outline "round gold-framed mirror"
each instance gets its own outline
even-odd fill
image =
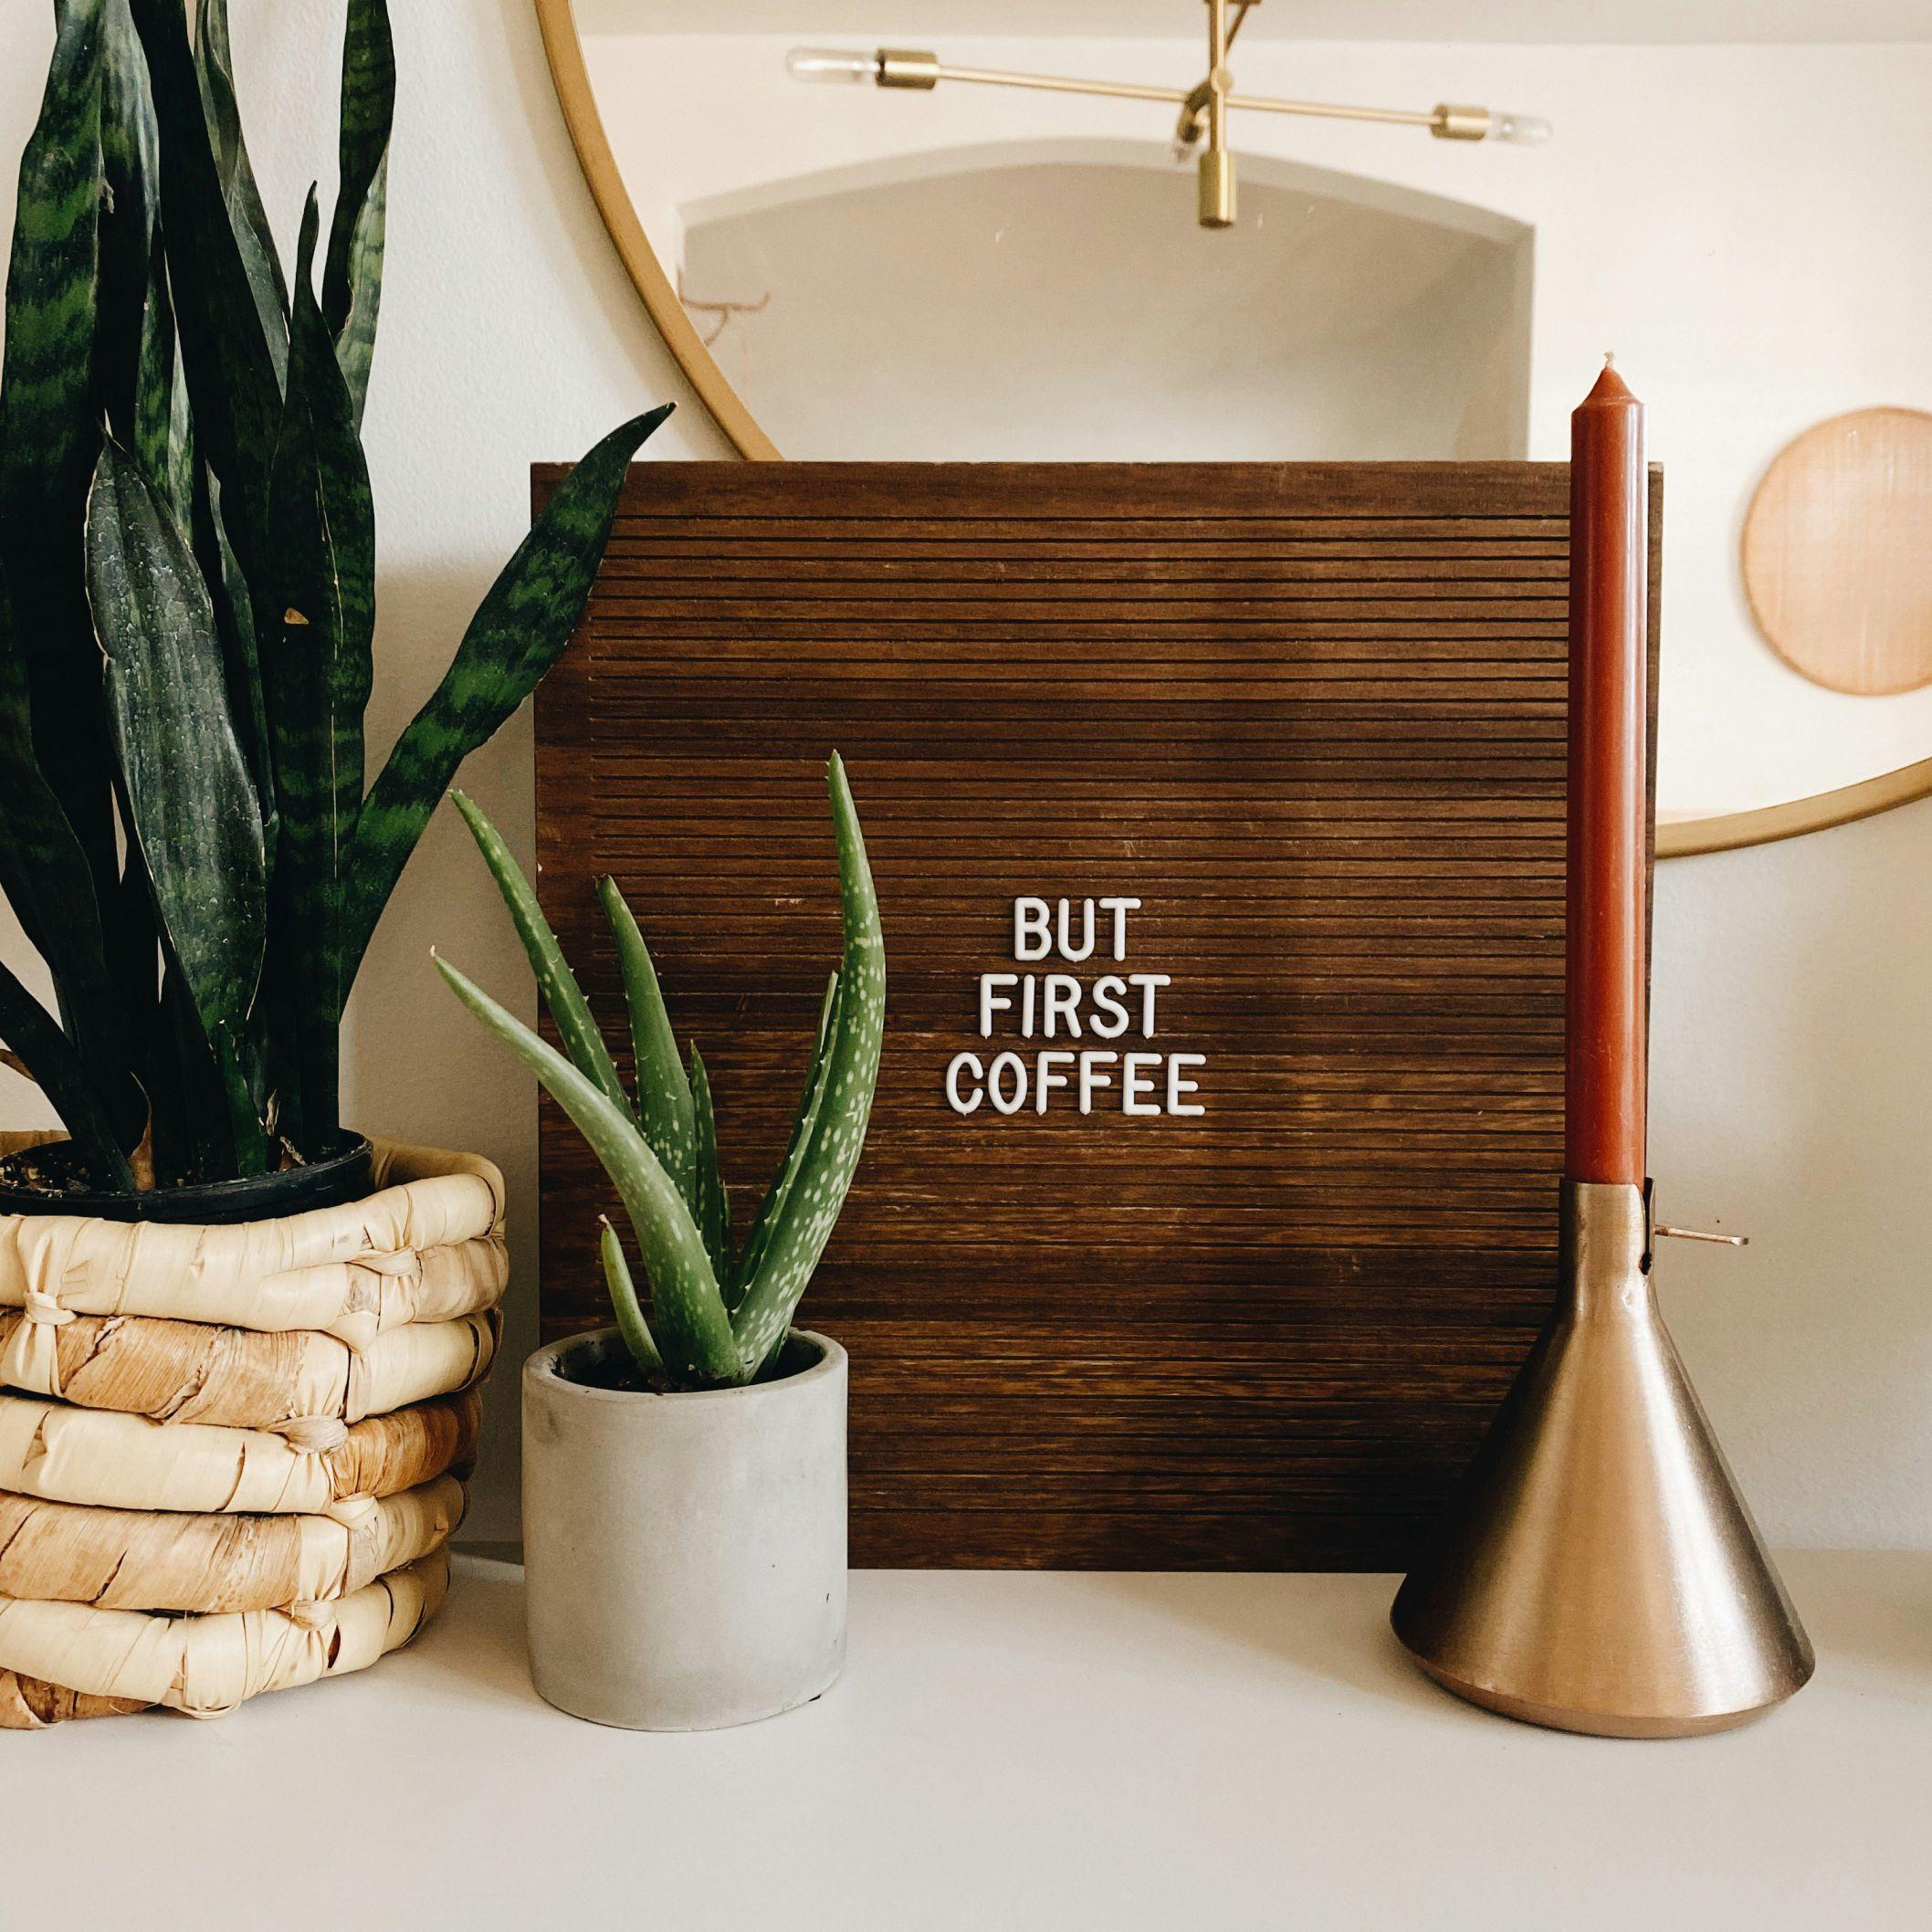
[[[1363,206],[1381,196],[1496,212],[1499,233],[1513,226],[1536,244],[1536,276],[1576,279],[1578,289],[1538,299],[1532,381],[1525,352],[1519,400],[1489,415],[1504,442],[1474,449],[1348,445],[1349,455],[1558,455],[1564,404],[1545,385],[1546,373],[1614,338],[1623,367],[1664,366],[1666,378],[1654,417],[1674,439],[1653,446],[1674,481],[1665,555],[1667,635],[1697,640],[1688,658],[1673,658],[1660,746],[1659,856],[1685,856],[1775,841],[1859,819],[1932,793],[1932,693],[1869,698],[1821,690],[1791,671],[1758,635],[1738,568],[1739,530],[1753,488],[1789,429],[1769,420],[1761,454],[1748,448],[1711,372],[1696,373],[1710,394],[1668,363],[1672,327],[1658,325],[1643,275],[1621,288],[1584,271],[1547,241],[1600,185],[1631,136],[1612,99],[1566,100],[1579,48],[1552,47],[1535,80],[1518,77],[1511,89],[1562,110],[1551,149],[1524,155],[1423,142],[1397,149],[1394,131],[1346,129],[1318,146],[1292,122],[1273,152],[1241,153],[1250,236],[1266,219],[1270,165],[1283,184],[1351,178]],[[691,387],[740,457],[975,456],[1006,451],[953,446],[819,446],[772,378],[782,356],[747,361],[769,335],[758,274],[680,288],[680,273],[692,259],[770,266],[749,244],[761,212],[809,203],[798,184],[817,174],[826,194],[867,187],[850,139],[805,143],[772,132],[763,160],[746,159],[743,128],[761,115],[799,111],[782,92],[785,44],[769,6],[717,25],[757,73],[747,100],[727,115],[690,72],[664,80],[674,113],[604,113],[589,47],[614,48],[623,31],[669,37],[678,29],[642,0],[534,0],[560,103],[586,179],[628,278]],[[910,172],[929,182],[948,177],[938,153],[961,121],[914,125],[902,113],[877,151],[913,156]],[[989,168],[1041,160],[1038,108],[1031,123],[980,115]],[[1067,125],[1090,146],[1120,145],[1115,125],[1080,117],[1118,103],[1076,101]],[[716,184],[689,160],[709,131],[721,159]],[[870,103],[881,112],[936,112],[933,95]],[[1560,192],[1530,173],[1548,154],[1564,155]],[[1510,447],[1510,411],[1535,416],[1536,432]],[[1658,192],[1689,163],[1666,153],[1655,161]],[[1415,50],[1390,48],[1391,70],[1412,74]],[[1252,41],[1241,49],[1263,66],[1277,43]],[[808,104],[832,125],[844,100]],[[1294,72],[1308,66],[1309,44],[1296,43]],[[1239,454],[1216,448],[1159,451],[1181,456]],[[1140,453],[1024,449],[1014,455]],[[676,237],[667,255],[653,235],[667,227]]]

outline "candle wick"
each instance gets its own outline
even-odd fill
[[[1614,368],[1614,352],[1606,352],[1604,355],[1604,363],[1607,368]]]

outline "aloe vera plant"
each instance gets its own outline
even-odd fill
[[[380,299],[395,67],[384,0],[347,0],[337,196],[326,226],[311,189],[291,270],[278,257],[245,145],[228,50],[226,0],[198,0],[192,34],[182,0],[56,0],[56,47],[20,175],[0,372],[0,887],[53,982],[54,1011],[0,966],[0,1041],[62,1117],[85,1181],[110,1191],[253,1175],[329,1153],[338,1142],[338,1032],[358,965],[412,849],[457,767],[528,696],[573,631],[607,540],[627,461],[668,410],[640,415],[597,443],[562,487],[477,610],[440,685],[366,786],[362,718],[373,683],[375,522],[361,435]]]
[[[788,1146],[745,1239],[735,1242],[729,1197],[720,1178],[709,1078],[696,1046],[681,1060],[646,945],[615,881],[604,877],[597,890],[615,942],[628,1015],[635,1076],[627,1090],[588,1003],[524,875],[478,806],[459,793],[453,795],[504,898],[563,1047],[560,1053],[439,956],[435,964],[465,1005],[538,1076],[598,1155],[625,1211],[648,1278],[649,1311],[635,1288],[622,1237],[608,1221],[602,1231],[602,1257],[618,1328],[641,1373],[677,1389],[732,1386],[756,1380],[773,1362],[843,1206],[863,1148],[882,1046],[886,988],[883,936],[861,829],[843,764],[835,753],[828,776],[841,881],[843,956],[824,996],[817,1033]]]

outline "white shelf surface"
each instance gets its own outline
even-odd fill
[[[1790,1706],[1745,1730],[1679,1743],[1611,1742],[1542,1732],[1464,1707],[1421,1679],[1387,1633],[1390,1577],[864,1572],[853,1576],[850,1663],[842,1683],[805,1710],[738,1731],[684,1737],[605,1731],[551,1711],[528,1685],[517,1569],[465,1558],[444,1616],[414,1647],[360,1678],[269,1697],[211,1725],[159,1717],[73,1724],[39,1737],[0,1736],[0,1925],[24,1931],[384,1932],[390,1927],[890,1932],[1524,1927],[1626,1932],[1932,1926],[1932,1553],[1790,1556],[1784,1570],[1821,1653],[1817,1679]]]

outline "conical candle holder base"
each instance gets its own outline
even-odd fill
[[[1617,1738],[1686,1737],[1738,1725],[1788,1697],[1811,1677],[1814,1653],[1738,1489],[1654,1303],[1646,1196],[1634,1186],[1565,1182],[1562,1297],[1447,1514],[1433,1553],[1405,1580],[1391,1612],[1395,1633],[1428,1674],[1460,1697],[1512,1717],[1550,1727]]]

